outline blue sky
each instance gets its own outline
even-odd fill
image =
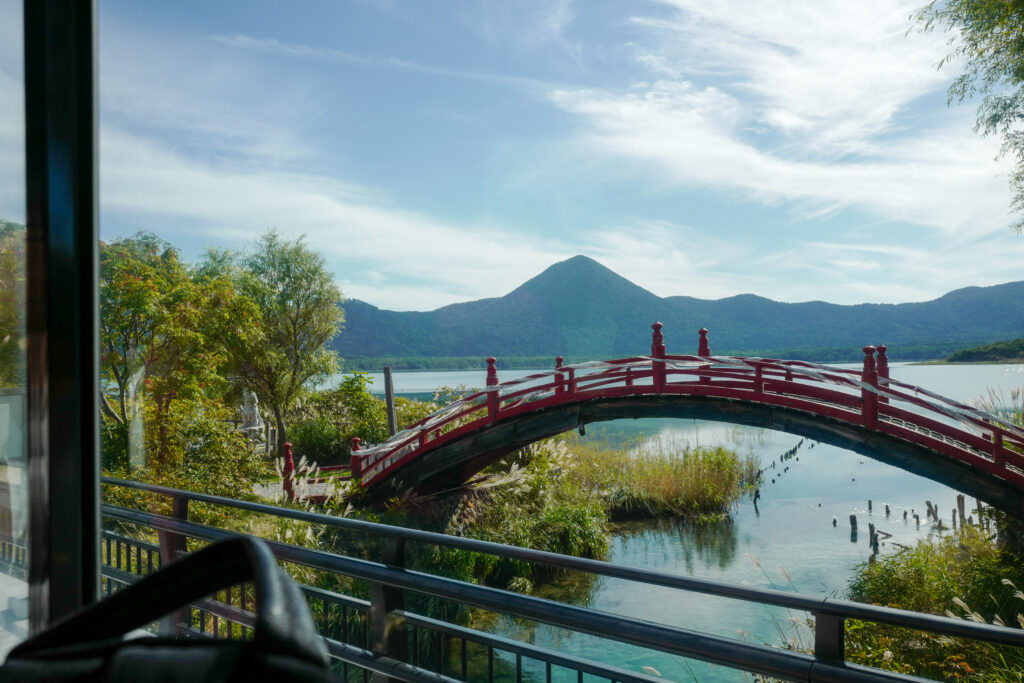
[[[998,143],[973,133],[973,106],[946,107],[945,89],[957,71],[936,68],[949,36],[912,31],[908,17],[920,2],[815,0],[448,2],[136,2],[99,0],[101,234],[106,240],[150,229],[196,258],[208,246],[244,247],[269,226],[298,236],[325,255],[345,295],[386,308],[416,310],[506,293],[547,266],[576,254],[586,254],[657,294],[716,298],[748,291],[784,301],[894,302],[931,299],[953,288],[1023,279],[1024,238],[1009,232],[1008,160],[996,160]],[[0,217],[23,219],[20,0],[0,0]]]

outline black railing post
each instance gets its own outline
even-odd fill
[[[160,554],[160,565],[162,569],[187,553],[187,539],[184,535],[167,531],[158,531]],[[169,615],[162,620],[160,627],[162,633],[168,635],[178,635],[190,626],[190,608],[186,607]],[[171,516],[177,519],[188,521],[189,498],[177,494],[173,499]]]
[[[396,588],[379,583],[369,583],[370,604],[371,648],[373,655],[387,657],[402,662],[408,662],[408,647],[405,618],[397,616],[393,612],[404,609],[404,598],[402,589]],[[402,569],[405,565],[405,540],[391,537],[386,540],[384,563],[387,567]],[[374,672],[373,683],[395,683],[399,680]]]
[[[831,663],[845,660],[845,618],[834,614],[815,613],[815,641],[814,654],[817,659],[827,660]]]

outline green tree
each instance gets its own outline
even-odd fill
[[[146,452],[159,460],[168,457],[174,436],[170,417],[174,401],[220,400],[229,385],[220,373],[227,359],[225,340],[248,329],[244,322],[253,309],[235,290],[229,277],[196,277],[173,246],[146,232],[101,246],[100,306],[101,310],[101,372],[107,390],[101,390],[101,408],[106,421],[123,426],[127,448],[134,452],[143,450],[143,430],[153,430],[155,436]],[[143,401],[151,403],[153,409],[143,416]]]
[[[343,320],[341,294],[323,258],[305,245],[302,238],[287,241],[272,229],[258,238],[255,251],[234,264],[220,252],[210,253],[204,266],[215,271],[233,271],[239,288],[255,305],[257,319],[250,334],[230,336],[233,376],[239,385],[256,393],[262,404],[272,412],[277,429],[278,447],[287,440],[287,416],[295,401],[311,385],[325,380],[339,368],[337,354],[326,345],[337,333]]]
[[[964,70],[948,89],[949,101],[960,103],[977,95],[983,98],[978,107],[976,129],[984,135],[998,134],[1002,137],[1001,154],[1013,155],[1017,165],[1009,183],[1014,194],[1011,206],[1016,212],[1024,212],[1024,70],[1024,3],[1020,0],[934,0],[917,13],[916,18],[925,31],[940,27],[954,33],[949,42],[952,51],[939,63],[962,63]],[[1018,232],[1024,231],[1024,217],[1013,225]]]

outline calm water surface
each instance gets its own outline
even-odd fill
[[[914,526],[911,509],[923,515],[925,499],[937,504],[948,524],[957,491],[846,450],[781,433],[720,423],[685,420],[644,419],[591,425],[587,439],[601,439],[633,448],[642,456],[643,444],[655,439],[690,445],[721,445],[758,455],[766,472],[757,509],[746,499],[733,511],[733,523],[699,531],[664,522],[633,523],[619,528],[613,538],[610,562],[736,583],[778,588],[816,595],[841,595],[859,565],[869,559],[868,521],[893,536],[882,544],[881,553],[890,553],[937,533],[930,525]],[[790,639],[809,644],[804,614],[611,579],[585,580],[571,577],[542,591],[549,597],[577,602],[599,610],[777,646]],[[502,617],[492,627],[498,633],[637,671],[649,666],[669,680],[726,681],[750,680],[742,673],[673,656],[648,652],[604,640]],[[971,401],[993,389],[1005,396],[1024,383],[1024,365],[930,366],[892,364],[892,377],[962,401]],[[427,394],[440,385],[483,386],[484,371],[395,373],[396,392]],[[857,515],[861,531],[856,540],[850,536],[849,515]],[[502,380],[524,376],[532,371],[502,371]],[[543,669],[524,662],[524,669],[543,679]],[[574,675],[555,670],[555,680],[575,680]],[[375,387],[383,388],[382,376],[374,375]],[[796,447],[796,452],[783,462],[779,457]],[[885,516],[884,505],[890,505],[891,515]],[[911,521],[902,521],[906,510]]]

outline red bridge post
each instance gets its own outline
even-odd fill
[[[361,438],[357,437],[353,437],[351,440],[350,453],[350,474],[352,479],[354,480],[362,474],[362,455],[357,452],[360,451]]]
[[[878,408],[878,394],[862,387],[862,410],[865,427],[873,429],[877,426]],[[861,379],[864,383],[878,387],[878,374],[874,354],[876,350],[874,346],[863,346],[864,358]]]
[[[666,379],[666,365],[664,361],[666,354],[666,348],[661,330],[664,324],[656,322],[651,325],[653,331],[651,352],[652,362],[652,374],[654,389],[658,394],[664,390]]]
[[[499,383],[497,371],[495,364],[496,362],[496,357],[489,357],[486,359],[488,365],[487,369],[486,384],[487,388],[496,387]],[[493,421],[496,417],[499,409],[499,401],[498,390],[490,390],[487,395],[488,418]]]
[[[698,331],[699,335],[698,356],[704,357],[708,357],[711,355],[710,351],[709,342],[707,337],[708,331],[706,328],[702,328]],[[700,384],[710,384],[710,376],[700,376]]]
[[[555,360],[555,395],[561,395],[564,391],[564,378],[563,373],[559,370],[563,367],[564,358],[561,356],[557,356]]]
[[[295,497],[293,485],[293,477],[295,470],[295,466],[291,443],[285,443],[283,445],[282,487],[287,500],[294,500]]]
[[[884,388],[888,386],[889,370],[887,354],[887,346],[883,344],[877,347],[878,354],[877,359],[877,370],[879,381],[879,386]],[[886,397],[880,395],[879,402],[883,404],[888,404],[890,400]]]

